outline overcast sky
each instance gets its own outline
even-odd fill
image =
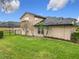
[[[17,10],[15,12],[9,13],[8,14],[9,10],[6,14],[5,10],[1,10],[0,13],[0,21],[20,21],[19,17],[20,18],[25,12],[31,12],[39,15],[46,16],[52,16],[59,17],[63,17],[67,18],[65,17],[77,18],[79,15],[79,0],[20,0],[20,6],[16,4],[15,3],[15,7],[19,6]],[[12,7],[14,5],[13,3]]]

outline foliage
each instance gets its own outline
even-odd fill
[[[21,27],[25,32],[26,36],[30,29],[32,36],[34,36],[34,35],[33,31],[34,32],[33,22],[32,24],[30,21],[23,21],[25,22],[21,22]]]
[[[71,34],[71,40],[75,42],[79,40],[79,32],[75,32]]]
[[[42,21],[37,24],[38,25],[44,25],[46,24]]]
[[[3,31],[0,31],[0,39],[3,38]]]
[[[79,27],[75,30],[78,32],[79,32]]]

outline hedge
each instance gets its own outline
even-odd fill
[[[79,41],[79,32],[75,32],[71,34],[71,39],[74,43],[75,42]]]
[[[0,39],[3,38],[3,31],[0,31]]]

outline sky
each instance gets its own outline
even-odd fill
[[[71,18],[78,18],[79,16],[79,0],[19,0],[20,2],[20,6],[18,6],[18,10],[17,8],[14,12],[10,13],[8,13],[2,12],[0,9],[0,21],[18,21],[19,22],[20,21],[20,17],[26,12],[30,12],[38,15],[47,16],[58,17]]]

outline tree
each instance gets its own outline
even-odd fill
[[[37,24],[40,28],[44,30],[45,29],[46,29],[46,33],[43,33],[43,36],[47,36],[49,32],[50,27],[45,25],[45,23],[43,21]]]
[[[34,35],[34,31],[33,24],[29,21],[23,21],[21,24],[21,26],[25,32],[25,34],[26,36],[29,30],[30,30],[33,37]]]

